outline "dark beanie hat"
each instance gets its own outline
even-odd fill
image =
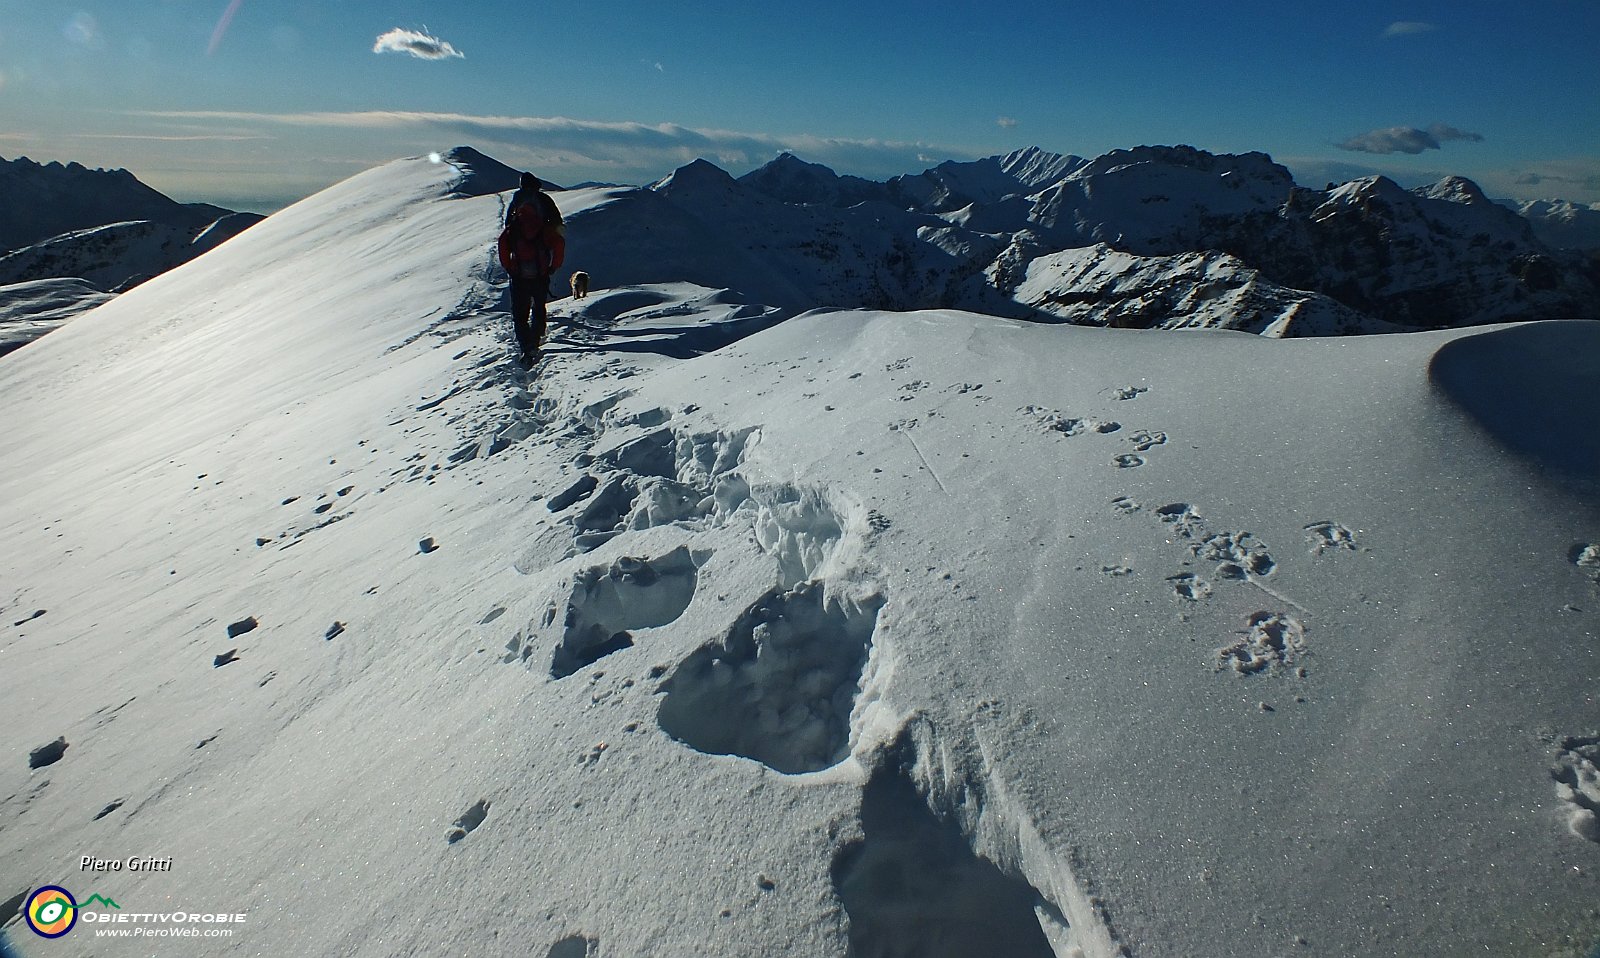
[[[530,172],[523,172],[521,175],[520,184],[522,188],[531,189],[537,189],[541,188],[542,184],[538,177]]]

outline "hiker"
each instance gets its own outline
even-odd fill
[[[500,262],[511,278],[511,297],[514,328],[524,364],[530,367],[539,360],[547,324],[546,304],[550,296],[550,275],[563,264],[565,249],[564,226],[560,212],[552,198],[542,191],[542,182],[530,172],[521,175],[520,186],[508,204],[504,227],[498,242]]]

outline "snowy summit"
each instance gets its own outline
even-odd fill
[[[515,365],[495,244],[511,172],[470,151],[389,163],[306,199],[0,360],[0,729],[0,934],[17,955],[978,956],[1536,956],[1586,958],[1600,945],[1600,439],[1590,414],[1600,387],[1600,324],[1587,320],[1475,325],[1581,305],[1587,276],[1461,184],[1413,194],[1380,179],[1302,191],[1266,158],[1144,147],[1090,161],[1027,154],[870,188],[789,159],[743,182],[697,163],[653,187],[554,191],[567,223],[567,265],[594,278],[588,298],[555,300],[546,357],[531,373]],[[70,892],[77,924],[53,942],[27,927],[44,887]],[[137,927],[204,934],[115,944],[103,934]],[[1344,338],[1280,338],[1307,330],[1436,328]]]

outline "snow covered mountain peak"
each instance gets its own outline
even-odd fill
[[[458,146],[440,156],[440,160],[458,169],[462,175],[454,191],[463,196],[473,196],[504,192],[516,189],[519,184],[521,172],[469,146]],[[546,184],[546,189],[557,189],[553,184]]]
[[[1056,182],[1081,168],[1087,161],[1079,156],[1048,152],[1035,146],[1004,155],[1000,160],[1000,168],[1031,192]]]
[[[1430,185],[1416,189],[1417,194],[1430,199],[1439,199],[1468,205],[1493,203],[1475,182],[1462,176],[1449,175]]]
[[[746,194],[745,190],[730,174],[704,158],[697,158],[689,163],[681,166],[649,188],[663,195],[687,202],[713,197],[726,201],[730,198]]]

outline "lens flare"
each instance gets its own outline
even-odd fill
[[[214,55],[232,20],[241,6],[244,0],[232,0],[221,16],[210,39],[207,52],[208,56]]]

